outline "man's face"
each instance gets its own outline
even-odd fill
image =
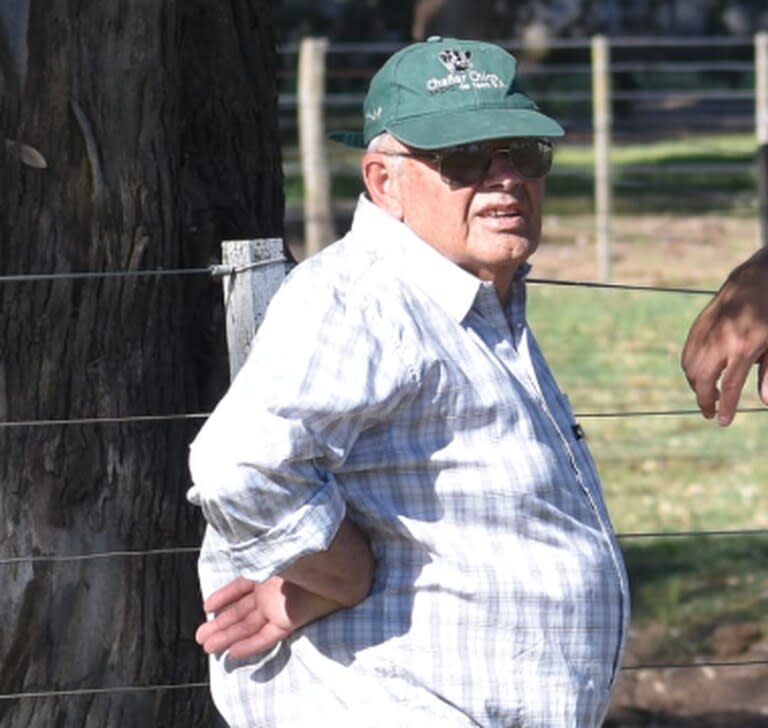
[[[403,158],[398,171],[402,219],[416,234],[458,265],[482,279],[494,282],[500,295],[505,295],[516,270],[537,248],[541,235],[544,180],[525,178],[504,153],[493,157],[486,175],[474,184],[453,183],[442,178],[437,162],[413,157]],[[486,144],[494,149],[504,149],[521,141],[500,139]],[[399,151],[419,152],[402,146]]]

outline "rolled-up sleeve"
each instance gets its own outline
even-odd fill
[[[376,307],[368,307],[364,297],[332,289],[308,296],[312,288],[308,273],[299,280],[291,280],[276,294],[255,340],[246,363],[191,445],[189,461],[193,484],[188,499],[201,507],[208,523],[226,542],[233,565],[241,575],[261,582],[300,558],[328,547],[346,513],[346,502],[334,472],[344,461],[361,431],[380,420],[414,390],[412,373],[399,356],[397,338]]]

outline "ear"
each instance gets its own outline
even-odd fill
[[[373,202],[399,220],[403,220],[403,207],[401,197],[401,190],[400,179],[394,158],[368,151],[363,157],[361,163],[362,176],[367,190]]]

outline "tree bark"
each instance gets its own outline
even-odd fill
[[[0,151],[0,275],[199,268],[218,258],[221,238],[281,237],[283,213],[281,164],[277,130],[274,36],[268,0],[4,0],[0,14],[1,126],[5,142]],[[201,517],[187,502],[187,446],[200,424],[197,420],[156,421],[0,427],[0,611],[0,694],[66,691],[70,694],[0,700],[0,723],[5,728],[37,726],[208,726],[211,712],[207,688],[157,688],[206,680],[205,662],[192,637],[202,615],[193,553],[73,560],[28,560],[29,556],[175,548],[199,545]],[[227,385],[227,368],[220,286],[204,274],[0,282],[0,418],[9,422],[176,414],[208,410]],[[8,42],[10,25],[25,30],[25,42]]]

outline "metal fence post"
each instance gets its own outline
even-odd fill
[[[330,174],[328,160],[324,119],[325,71],[328,41],[324,38],[303,38],[300,45],[298,69],[298,107],[299,141],[304,191],[304,217],[305,249],[307,256],[315,253],[335,239],[333,223]]]
[[[610,47],[606,36],[595,36],[592,40],[591,49],[592,65],[593,121],[595,160],[595,183],[596,229],[599,275],[602,282],[609,282],[611,278],[611,235],[612,189],[610,156],[612,125],[611,96]]]

